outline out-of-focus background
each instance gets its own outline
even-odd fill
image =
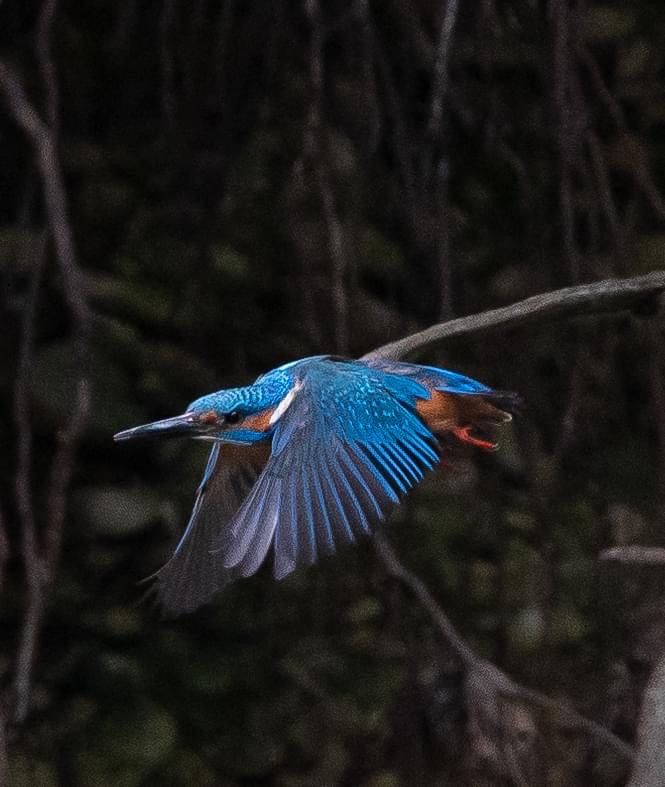
[[[602,729],[633,745],[646,680],[665,643],[665,567],[598,561],[600,551],[619,544],[662,544],[665,462],[663,321],[650,308],[525,326],[457,340],[421,358],[522,393],[527,409],[496,455],[464,459],[454,472],[437,474],[410,498],[386,532],[401,562],[422,581],[471,647],[520,683],[573,707],[599,725],[585,728],[562,712],[481,692],[417,598],[388,575],[368,542],[275,584],[268,570],[228,588],[211,606],[174,621],[162,621],[138,583],[163,563],[188,518],[206,449],[188,442],[115,445],[110,436],[119,429],[181,412],[190,400],[215,389],[249,382],[259,373],[294,358],[327,351],[356,356],[440,320],[501,306],[549,289],[665,268],[665,5],[661,1],[407,1],[88,0],[5,0],[0,5],[0,262],[2,323],[0,505],[1,637],[0,774],[15,785],[242,785],[392,787],[409,785],[622,785],[629,778],[630,759]]]

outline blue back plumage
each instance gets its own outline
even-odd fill
[[[443,391],[460,394],[485,394],[493,392],[491,388],[467,376],[451,371],[429,366],[379,359],[373,359],[367,362],[371,368],[383,371],[384,373],[418,380],[435,390]]]
[[[392,378],[359,362],[347,361],[332,361],[320,356],[299,362],[299,374],[306,375],[308,395],[312,399],[311,410],[308,414],[315,437],[326,440],[327,430],[340,431],[348,440],[377,440],[400,419],[404,418],[404,406],[413,407],[415,400],[429,395],[425,387],[415,380],[404,377]],[[273,452],[279,452],[291,436],[291,430],[284,428],[273,445]],[[420,432],[419,422],[414,419],[413,428]]]

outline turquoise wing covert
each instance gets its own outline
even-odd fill
[[[313,563],[320,555],[333,552],[338,544],[353,542],[358,535],[371,533],[406,492],[420,482],[426,472],[439,462],[435,439],[414,410],[415,399],[427,395],[423,386],[405,377],[389,390],[384,384],[383,374],[356,363],[336,364],[313,362],[299,370],[281,413],[276,413],[270,458],[216,546],[224,566],[236,575],[249,576],[259,568],[272,544],[274,548],[274,576],[280,579],[300,565]]]

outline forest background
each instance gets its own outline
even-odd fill
[[[0,2],[0,262],[2,323],[0,501],[0,784],[59,785],[445,785],[662,785],[665,713],[665,566],[662,561],[665,479],[665,353],[657,293],[665,288],[665,5],[662,1],[456,0],[148,1]],[[428,480],[394,519],[378,549],[369,541],[276,584],[267,571],[229,587],[213,605],[174,621],[162,621],[137,584],[161,565],[185,523],[205,461],[203,447],[187,443],[113,445],[114,431],[181,412],[188,401],[212,390],[250,382],[257,374],[292,359],[326,351],[356,357],[427,326],[565,287],[638,276],[630,298],[604,300],[593,288],[571,318],[518,320],[421,348],[419,360],[446,366],[522,395],[527,407],[496,455],[470,458]]]

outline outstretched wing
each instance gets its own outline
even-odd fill
[[[249,494],[216,546],[226,568],[243,576],[252,575],[262,563],[271,544],[274,548],[274,577],[281,578],[302,564],[311,564],[322,554],[333,552],[338,544],[353,542],[358,535],[371,533],[377,523],[385,519],[394,504],[439,461],[433,436],[413,410],[416,397],[424,393],[420,385],[407,381],[398,397],[382,385],[382,375],[358,364],[339,364],[323,361],[309,364],[301,370],[276,420],[271,456]]]
[[[254,484],[267,458],[269,446],[238,447],[215,443],[211,451],[201,484],[198,489],[194,507],[188,524],[171,558],[154,576],[154,594],[166,614],[176,615],[193,610],[206,602],[239,573],[225,566],[221,554],[212,551],[213,544],[227,530],[232,519]]]

